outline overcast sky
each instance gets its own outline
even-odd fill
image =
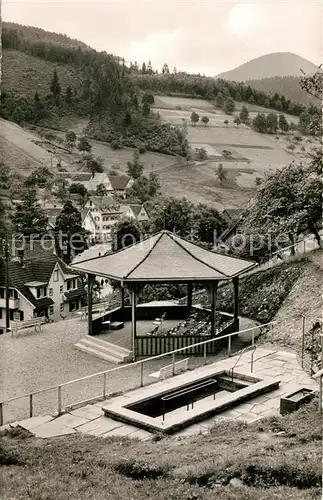
[[[243,1],[218,0],[208,1],[167,0],[97,1],[93,0],[83,1],[29,1],[2,0],[2,20],[37,26],[47,30],[65,34],[83,41],[97,50],[103,50],[140,63],[151,60],[154,67],[160,68],[166,61],[173,68],[213,75],[233,68],[255,57],[271,52],[294,52],[319,65],[322,54],[322,0],[299,0]]]

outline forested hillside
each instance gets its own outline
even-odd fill
[[[205,77],[200,75],[192,75],[175,70],[171,73],[165,63],[160,74],[153,69],[150,62],[139,68],[137,63],[126,66],[124,59],[104,52],[98,52],[79,41],[71,39],[65,35],[52,33],[36,28],[4,23],[2,34],[3,56],[3,75],[0,116],[18,123],[45,124],[49,126],[59,117],[64,117],[72,114],[89,119],[90,123],[88,133],[98,139],[113,143],[115,148],[126,146],[140,147],[169,154],[185,155],[185,138],[179,128],[162,122],[150,107],[154,101],[153,94],[182,95],[204,98],[221,107],[226,100],[242,101],[299,116],[305,111],[306,107],[279,93],[267,93],[261,90],[256,90],[250,85]],[[320,113],[312,107],[308,113]]]
[[[249,80],[245,83],[255,89],[269,94],[271,93],[273,94],[277,93],[281,95],[287,96],[294,101],[301,104],[305,105],[316,104],[315,98],[311,96],[302,89],[300,83],[300,78],[289,76],[284,77],[277,77],[265,78],[254,80]]]

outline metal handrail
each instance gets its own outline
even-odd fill
[[[256,345],[252,345],[245,348],[241,351],[239,356],[231,370],[232,382],[234,377],[233,376],[235,367],[236,367],[240,360],[243,354],[252,350],[251,365],[251,374],[253,371],[253,356],[257,346]]]
[[[198,389],[202,389],[209,386],[210,385],[214,385],[213,398],[214,400],[215,398],[215,387],[217,382],[216,379],[207,379],[209,380],[196,384],[195,384],[186,389],[182,389],[173,393],[169,395],[167,395],[161,398],[162,402],[163,423],[165,419],[164,402],[184,395],[194,391]],[[189,409],[189,405],[191,404],[193,410],[194,404],[194,396],[192,396],[192,400],[187,402],[187,412]]]
[[[230,343],[232,336],[238,335],[265,327],[277,324],[277,321],[270,322],[243,330],[224,335],[220,337],[216,337],[194,344],[189,345],[172,351],[138,361],[113,368],[76,379],[56,385],[11,398],[0,402],[0,426],[3,425],[3,409],[4,405],[24,398],[29,398],[30,403],[30,416],[33,416],[32,405],[33,396],[50,391],[58,391],[58,413],[61,413],[62,407],[62,388],[79,382],[91,379],[95,377],[104,376],[103,391],[103,398],[106,398],[105,386],[106,388],[106,376],[111,373],[129,368],[129,366],[141,366],[141,386],[143,386],[143,367],[144,363],[148,363],[154,360],[163,358],[172,355],[173,357],[173,364],[175,359],[175,354],[185,351],[193,347],[204,346],[204,358],[206,359],[206,345],[212,342],[221,341],[227,337]]]

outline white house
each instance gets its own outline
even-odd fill
[[[150,219],[144,206],[135,204],[118,204],[114,199],[107,196],[101,197],[90,197],[84,208],[88,211],[82,226],[90,228],[92,218],[96,226],[95,232],[91,233],[96,242],[101,243],[105,243],[111,241],[111,232],[114,224],[124,217],[128,217],[133,218],[139,221],[145,221]]]
[[[69,269],[64,262],[55,255],[50,255],[25,261],[21,255],[19,259],[9,262],[9,320],[25,320],[37,316],[44,316],[56,321],[66,317],[71,313],[79,309],[82,304],[82,297],[86,294],[80,277]],[[5,277],[5,265],[3,262],[0,266],[0,333],[4,333],[6,322]]]

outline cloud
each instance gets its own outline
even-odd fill
[[[129,48],[126,52],[125,56],[126,60],[132,61],[143,62],[154,61],[154,65],[160,67],[167,61],[169,65],[176,62],[171,60],[170,55],[183,41],[185,34],[182,30],[179,29],[174,31],[163,31],[150,34],[142,40],[131,42]]]

